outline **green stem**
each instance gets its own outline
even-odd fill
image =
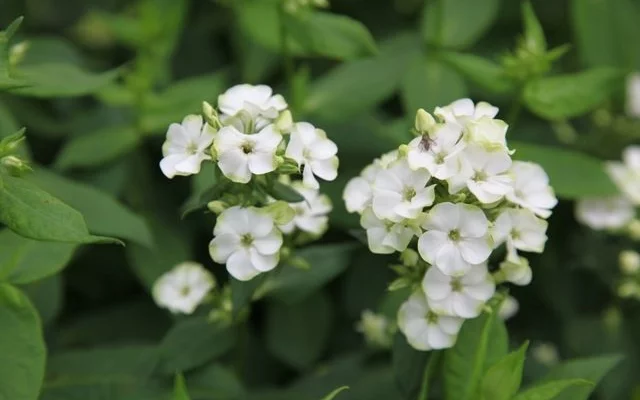
[[[517,95],[508,112],[507,115],[506,121],[512,130],[515,125],[517,121],[522,109],[522,91],[521,89],[517,91]]]
[[[443,351],[433,351],[429,359],[425,368],[420,392],[417,400],[428,400],[429,389],[430,387],[430,382],[436,372],[439,363],[442,357]]]

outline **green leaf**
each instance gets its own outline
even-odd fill
[[[186,385],[185,380],[183,375],[179,373],[180,374],[176,374],[174,386],[174,391],[173,395],[172,400],[191,400]]]
[[[145,287],[150,291],[155,282],[161,275],[170,270],[178,264],[184,261],[193,259],[189,241],[190,236],[181,225],[174,221],[165,220],[158,218],[148,219],[148,225],[152,233],[153,243],[151,247],[133,243],[132,245],[127,246],[127,255],[134,272]]]
[[[329,338],[332,316],[331,305],[328,298],[321,291],[314,295],[307,298],[303,301],[292,305],[287,305],[277,302],[269,302],[267,310],[266,344],[271,353],[283,362],[296,369],[303,370],[311,367],[321,356],[326,347]]]
[[[316,11],[311,12],[300,12],[293,15],[284,12],[284,22],[287,35],[286,45],[289,53],[296,56],[320,56],[344,60],[353,59],[375,54],[376,46],[372,36],[363,24],[346,16]],[[249,0],[242,3],[242,7],[237,7],[238,21],[242,32],[261,45],[278,53],[282,52],[281,27],[282,13],[280,9],[282,2],[275,0]]]
[[[344,271],[351,261],[351,254],[355,246],[351,244],[336,244],[334,245],[316,245],[297,251],[295,255],[304,259],[310,263],[310,269],[302,269],[287,265],[280,266],[278,272],[269,276],[255,297],[272,297],[289,304],[298,302],[316,291]]]
[[[455,100],[466,96],[467,91],[463,80],[456,72],[449,68],[440,61],[427,58],[423,56],[418,56],[412,62],[403,80],[401,95],[406,113],[412,116],[420,107],[428,110],[432,110],[437,106],[443,106]]]
[[[232,277],[230,277],[232,308],[232,314],[234,318],[238,316],[241,311],[250,304],[256,292],[265,280],[267,276],[266,274],[261,274],[256,277],[248,281],[240,281]]]
[[[66,143],[55,161],[55,168],[65,170],[72,168],[87,168],[100,166],[112,161],[121,156],[129,152],[137,146],[140,141],[140,138],[131,126],[117,126],[106,128],[90,134],[75,137]]]
[[[428,2],[423,11],[421,28],[424,39],[428,42],[442,47],[453,48],[467,48],[474,44],[490,27],[498,15],[500,0],[479,0],[475,1],[459,0],[437,0]]]
[[[545,383],[539,384],[520,393],[513,397],[513,400],[556,400],[559,394],[570,388],[580,389],[585,388],[589,389],[594,385],[590,382],[582,379],[567,379],[563,380],[558,380]]]
[[[333,400],[337,398],[338,394],[339,394],[344,391],[349,389],[349,387],[347,386],[343,386],[334,390],[322,399],[323,400]]]
[[[371,34],[361,22],[347,16],[315,11],[306,13],[298,13],[294,16],[286,19],[287,27],[287,33],[297,39],[309,54],[341,60],[350,60],[372,55],[377,53],[376,44]]]
[[[148,383],[158,359],[156,346],[136,345],[134,346],[107,346],[83,350],[66,351],[61,353],[53,353],[50,357],[47,364],[47,372],[41,400],[49,400],[92,399],[117,400],[124,399],[126,395],[138,390]],[[142,400],[140,396],[136,399]]]
[[[169,125],[173,123],[179,123],[187,114],[200,114],[203,100],[215,105],[218,95],[224,91],[227,84],[228,76],[227,72],[218,72],[189,78],[174,83],[159,94],[150,98],[143,112],[141,125],[146,133],[152,133],[165,134]]]
[[[0,189],[0,221],[12,230],[24,237],[37,240],[54,241],[74,243],[87,243],[98,242],[109,243],[117,240],[104,237],[92,236],[89,232],[83,216],[77,211],[41,189],[27,180],[8,176],[4,176],[3,185]]]
[[[239,378],[230,370],[218,364],[211,364],[192,372],[185,376],[190,393],[194,400],[203,400],[220,399],[237,400],[244,399],[248,396]]]
[[[29,179],[78,210],[82,213],[90,230],[97,233],[124,239],[149,247],[153,244],[152,235],[144,219],[121,204],[109,194],[100,191],[90,186],[76,182],[42,169],[36,169],[34,173]]]
[[[630,0],[571,0],[571,17],[575,34],[575,39],[579,56],[585,66],[592,67],[613,66],[631,70],[640,68],[640,50],[635,46],[627,46],[640,35],[640,27],[637,23],[639,16],[637,4]]]
[[[509,400],[515,395],[519,388],[522,380],[522,376],[526,351],[528,347],[528,341],[516,351],[510,353],[505,356],[492,365],[483,376],[480,388],[481,399],[489,400]]]
[[[63,308],[63,300],[64,292],[63,281],[60,274],[56,274],[40,280],[21,286],[21,288],[28,297],[38,312],[43,325],[46,327],[56,320]]]
[[[513,92],[515,88],[514,82],[507,77],[502,66],[487,59],[470,54],[457,53],[451,52],[446,52],[441,55],[443,62],[449,65],[464,77],[475,84],[488,91],[501,94]]]
[[[413,35],[401,34],[382,44],[379,56],[363,59],[341,64],[313,82],[306,99],[305,108],[307,113],[329,120],[342,120],[372,108],[391,96],[398,88],[409,60],[419,49],[416,39]],[[352,94],[358,95],[345,95],[345,93]]]
[[[519,142],[510,142],[510,146],[516,150],[513,158],[524,161],[532,161],[541,165],[549,176],[550,182],[559,197],[573,199],[594,196],[605,196],[618,194],[618,190],[604,170],[604,162],[579,152],[558,148]]]
[[[236,336],[230,327],[225,327],[209,322],[206,317],[191,317],[175,324],[164,337],[160,346],[160,362],[158,367],[161,372],[167,374],[173,374],[177,372],[186,371],[204,364],[224,354],[235,345]]]
[[[41,325],[37,312],[28,299],[19,289],[7,284],[0,284],[0,325],[2,329],[0,333],[0,398],[15,400],[36,400],[39,396],[44,374],[46,351],[41,330]]]
[[[405,399],[416,399],[420,390],[424,372],[430,353],[416,350],[408,344],[404,335],[400,333],[396,333],[394,340],[392,351],[392,363],[395,380],[398,387]]]
[[[461,329],[454,347],[445,351],[444,374],[444,387],[447,400],[466,400],[473,399],[483,376],[490,366],[496,362],[507,353],[508,341],[507,331],[502,320],[498,317],[496,312],[483,314],[475,319],[465,321]]]
[[[572,387],[561,392],[558,396],[554,397],[554,400],[587,400],[598,382],[622,360],[622,357],[618,355],[608,355],[589,358],[571,360],[554,367],[543,379],[543,382],[557,381],[558,380],[581,379],[589,381],[593,384],[589,386]]]
[[[612,93],[623,87],[623,77],[619,70],[607,68],[595,68],[580,73],[541,78],[531,82],[525,86],[523,97],[525,103],[532,112],[543,118],[551,120],[557,120],[579,116],[593,110],[609,99]]]
[[[271,184],[264,188],[268,194],[272,197],[277,200],[282,200],[286,202],[292,203],[296,203],[305,201],[304,197],[296,190],[290,186],[281,182],[277,181],[273,181]]]
[[[71,64],[51,63],[19,67],[15,74],[15,78],[25,83],[26,87],[21,87],[10,89],[11,92],[18,95],[43,98],[60,97],[72,97],[81,96],[93,93],[115,80],[120,73],[121,69],[116,69],[101,73],[96,74],[85,71],[76,66]]]
[[[524,39],[526,43],[526,48],[536,54],[542,54],[546,51],[547,45],[545,35],[541,24],[534,11],[530,1],[526,1],[522,3],[522,13],[524,24]]]
[[[56,273],[66,266],[71,259],[76,246],[73,244],[36,241],[22,237],[7,229],[2,229],[0,233],[0,281],[6,281],[15,284],[23,284],[38,280]]]

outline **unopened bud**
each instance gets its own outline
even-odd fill
[[[282,134],[286,134],[290,133],[293,127],[293,121],[291,112],[289,110],[285,110],[278,116],[275,122],[275,126],[278,131]]]
[[[547,366],[551,366],[559,362],[559,357],[557,349],[553,344],[547,343],[542,343],[533,347],[531,353],[533,358],[540,363]]]
[[[283,225],[287,224],[292,221],[295,216],[295,212],[291,206],[286,201],[278,200],[263,207],[263,210],[273,218],[274,222],[278,225]]]
[[[422,108],[417,111],[415,119],[415,127],[416,131],[420,134],[424,134],[428,132],[436,123],[436,122],[432,115],[427,112]]]
[[[25,139],[26,138],[24,134],[26,128],[22,128],[22,129],[15,133],[6,137],[0,141],[0,156],[9,154],[14,153]]]
[[[228,206],[226,203],[218,200],[214,200],[216,201],[212,201],[207,204],[207,208],[212,212],[217,215],[223,212]]]
[[[398,147],[398,158],[403,158],[407,157],[409,151],[409,147],[407,145],[403,144]]]
[[[640,292],[638,285],[635,281],[628,280],[624,281],[618,286],[617,293],[619,297],[624,298],[636,297]]]
[[[24,41],[14,45],[10,48],[9,55],[9,65],[14,66],[18,65],[24,58],[30,46],[29,41]]]
[[[636,219],[634,219],[628,224],[627,229],[628,234],[631,239],[636,241],[640,241],[640,220]]]
[[[414,267],[412,266],[416,266],[419,260],[419,256],[417,252],[413,249],[407,248],[401,253],[400,258],[400,259],[404,265]]]
[[[207,101],[203,101],[202,106],[202,111],[205,121],[210,125],[216,129],[219,129],[222,125],[219,119],[218,114],[214,107],[209,103]]]
[[[637,274],[640,269],[640,254],[632,250],[623,250],[619,255],[619,265],[622,272],[627,275],[633,275]]]
[[[505,280],[520,286],[528,285],[532,279],[532,272],[527,259],[517,255],[508,257],[500,265],[500,270],[503,274]]]
[[[8,171],[10,175],[16,176],[20,176],[27,172],[31,172],[32,170],[28,163],[15,156],[5,156],[0,160],[0,164]]]
[[[300,172],[300,168],[298,164],[295,160],[285,157],[276,156],[276,160],[279,165],[277,171],[278,173],[285,174],[296,174]]]

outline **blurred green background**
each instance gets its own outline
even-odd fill
[[[41,84],[40,90],[0,92],[0,137],[27,127],[29,155],[37,168],[36,181],[83,213],[92,232],[124,238],[127,247],[90,245],[70,248],[57,261],[65,271],[25,287],[43,320],[50,356],[42,399],[152,399],[162,395],[147,391],[147,381],[162,389],[165,382],[145,363],[175,321],[154,305],[147,291],[156,277],[180,261],[194,259],[212,268],[221,283],[227,272],[210,261],[207,251],[214,219],[203,212],[179,219],[184,200],[206,188],[208,171],[192,179],[165,180],[158,167],[166,126],[198,111],[203,100],[215,102],[218,94],[235,83],[265,83],[288,99],[296,120],[306,120],[325,130],[339,146],[340,178],[323,186],[334,202],[330,230],[320,243],[302,251],[322,273],[303,290],[286,292],[252,305],[251,319],[239,329],[234,348],[185,365],[196,368],[186,376],[194,399],[317,399],[343,383],[352,386],[339,399],[396,399],[405,396],[395,383],[390,351],[373,352],[353,327],[365,308],[393,313],[394,299],[387,296],[386,286],[393,278],[393,257],[373,255],[352,234],[359,221],[342,207],[341,190],[372,159],[408,141],[416,109],[431,109],[465,96],[495,104],[511,126],[507,138],[521,158],[542,163],[562,201],[551,218],[546,253],[531,259],[534,276],[531,286],[510,290],[520,302],[520,313],[507,323],[513,343],[553,344],[562,359],[618,353],[626,358],[599,386],[594,399],[640,399],[640,304],[616,297],[619,251],[640,246],[627,238],[594,232],[578,224],[573,217],[573,200],[583,197],[614,194],[616,189],[603,172],[601,160],[618,159],[622,148],[640,139],[640,123],[624,113],[626,76],[640,68],[640,2],[629,0],[536,0],[531,2],[546,37],[545,48],[528,47],[517,40],[525,31],[519,0],[332,0],[328,10],[303,12],[340,14],[351,18],[348,23],[322,19],[290,21],[290,41],[282,53],[275,0],[141,0],[0,0],[0,28],[22,15],[26,18],[10,44],[29,43],[26,52],[13,48],[16,65]],[[525,377],[527,383],[543,375],[549,366],[534,356],[528,358]],[[175,351],[196,355],[202,348],[186,348],[187,339]],[[575,76],[579,78],[547,82],[544,78]],[[553,56],[547,51],[568,44]]]

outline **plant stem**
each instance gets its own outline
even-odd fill
[[[522,107],[522,90],[518,90],[517,95],[509,110],[507,114],[506,122],[507,122],[510,128],[513,128],[520,114]]]
[[[430,382],[437,369],[439,363],[443,353],[442,351],[433,351],[429,359],[425,368],[420,392],[417,400],[428,400],[429,389],[430,387]]]

